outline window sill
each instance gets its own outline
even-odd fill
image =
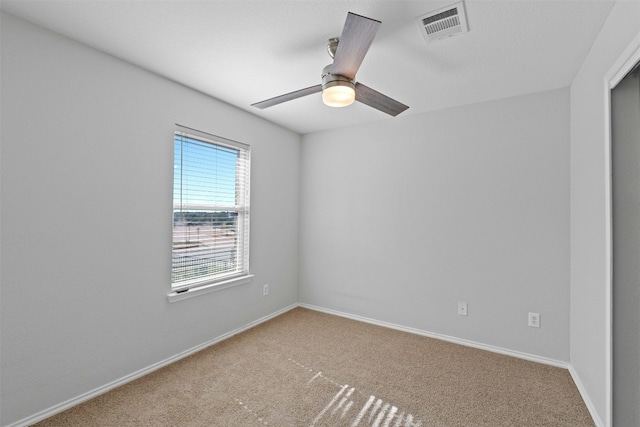
[[[208,293],[225,289],[243,284],[249,283],[253,275],[250,274],[219,282],[213,283],[191,288],[188,290],[180,293],[173,291],[166,295],[170,303],[179,301],[202,295]]]

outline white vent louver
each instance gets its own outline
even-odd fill
[[[459,2],[418,17],[416,19],[423,35],[427,43],[444,38],[447,38],[468,31],[467,22],[463,2]]]

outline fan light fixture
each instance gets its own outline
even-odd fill
[[[325,66],[322,73],[322,98],[325,105],[333,107],[345,107],[351,105],[355,99],[355,85],[354,81],[343,76],[331,74],[330,69],[331,71],[332,64]]]
[[[355,100],[355,90],[354,85],[347,82],[335,82],[336,84],[323,88],[322,98],[325,105],[333,107],[345,107],[351,105]]]

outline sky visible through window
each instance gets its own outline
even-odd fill
[[[236,205],[236,168],[238,156],[238,150],[208,143],[180,135],[175,135],[174,140],[174,212],[182,210],[195,211],[209,210],[215,208],[232,207]]]

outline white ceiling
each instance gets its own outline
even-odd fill
[[[608,0],[537,1],[529,0],[492,1],[465,0],[469,32],[427,45],[414,18],[457,1],[432,1],[369,0],[363,1],[290,0],[286,1],[213,0],[205,1],[79,1],[75,0],[21,1],[2,0],[1,9],[137,65],[302,134],[322,130],[394,118],[358,102],[347,108],[331,108],[322,104],[320,93],[262,110],[250,107],[252,103],[320,83],[320,72],[331,60],[326,51],[327,38],[339,36],[348,11],[383,21],[357,76],[357,80],[411,107],[398,117],[461,105],[569,86],[614,4]]]

